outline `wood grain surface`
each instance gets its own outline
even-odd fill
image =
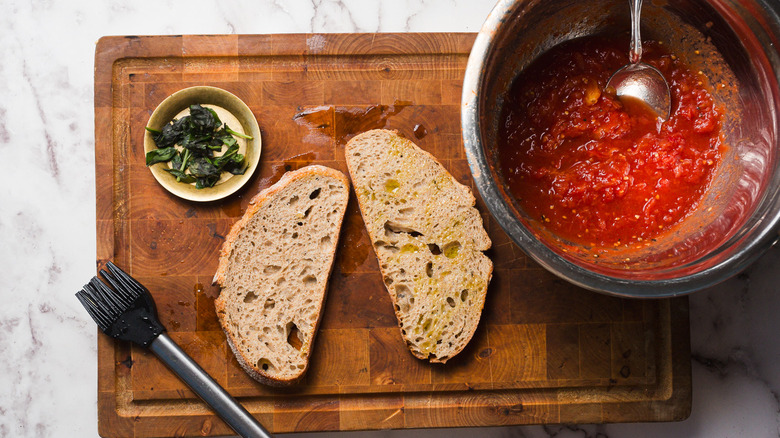
[[[308,373],[302,384],[283,390],[262,386],[244,373],[231,354],[216,319],[212,302],[218,291],[211,283],[223,238],[255,193],[277,181],[284,172],[315,162],[346,171],[343,146],[352,135],[371,128],[395,129],[435,155],[456,178],[474,189],[460,138],[459,109],[461,82],[474,34],[303,34],[294,35],[107,37],[97,43],[95,62],[95,131],[98,266],[111,259],[148,287],[157,303],[159,316],[172,338],[272,432],[564,423],[670,421],[683,419],[690,413],[691,389],[687,298],[638,302],[582,291],[544,271],[511,242],[478,199],[478,206],[494,246],[488,253],[496,265],[479,329],[467,348],[444,366],[413,359],[403,341],[353,194],[347,212],[324,315]],[[260,167],[245,189],[222,201],[202,204],[178,199],[160,187],[144,164],[143,131],[152,110],[170,93],[194,85],[214,85],[238,95],[253,111],[264,135]],[[99,434],[114,437],[203,436],[230,434],[228,427],[150,353],[101,335],[98,342]]]

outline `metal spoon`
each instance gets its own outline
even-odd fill
[[[642,0],[630,0],[631,22],[631,42],[629,56],[630,63],[614,73],[607,83],[607,88],[613,88],[618,98],[625,104],[643,103],[663,120],[667,120],[670,116],[671,100],[669,87],[661,72],[657,69],[647,64],[641,62],[642,48],[640,33],[640,17]]]

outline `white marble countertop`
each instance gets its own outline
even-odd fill
[[[95,42],[103,35],[212,34],[239,33],[460,31],[477,32],[493,4],[493,0],[332,0],[292,1],[258,0],[121,2],[116,0],[75,2],[4,0],[0,19],[0,147],[3,157],[3,180],[9,185],[0,194],[0,352],[0,437],[97,437],[96,329],[73,295],[95,273],[95,195],[93,121],[93,69]],[[417,436],[443,437],[498,436],[541,437],[763,437],[780,436],[780,339],[778,335],[780,250],[772,249],[747,271],[721,285],[691,296],[691,323],[693,358],[693,409],[690,418],[678,423],[565,426],[542,426],[420,431],[350,432],[354,437]]]

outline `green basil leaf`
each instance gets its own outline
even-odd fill
[[[181,119],[175,119],[168,124],[162,127],[159,133],[153,135],[153,139],[158,148],[166,148],[175,145],[180,142],[184,132],[184,123],[188,117],[184,117]]]
[[[177,152],[172,158],[170,162],[172,168],[178,170],[182,170],[183,158],[180,152]]]
[[[201,189],[206,188],[213,187],[219,179],[221,177],[218,175],[212,176],[197,178],[196,185],[195,185],[197,189]]]
[[[227,149],[224,154],[214,159],[214,165],[220,170],[224,165],[232,160],[234,156],[238,153],[239,147],[236,143]]]
[[[210,162],[207,158],[203,157],[199,157],[191,160],[190,164],[188,168],[191,174],[197,178],[206,178],[204,177],[216,176],[219,180],[220,173],[219,169]]]
[[[207,130],[215,131],[219,127],[218,118],[213,110],[205,108],[198,104],[194,104],[190,106],[190,111],[191,123],[198,131],[203,132]]]
[[[170,161],[176,153],[177,151],[175,147],[171,146],[166,148],[158,149],[149,151],[146,155],[146,165],[150,166],[157,163]]]
[[[221,138],[221,142],[225,145],[229,147],[233,146],[237,144],[237,140],[231,136],[229,135]]]
[[[246,172],[247,168],[243,168],[241,164],[232,163],[228,165],[226,165],[223,169],[223,170],[230,173],[234,175],[242,175]]]
[[[222,123],[217,114],[212,108],[205,108],[207,109],[211,112],[214,119],[214,126],[217,127],[218,127],[223,124]]]
[[[188,183],[193,183],[197,181],[196,178],[182,171],[174,169],[164,169],[175,176],[178,182]]]

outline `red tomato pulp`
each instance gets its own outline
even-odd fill
[[[721,137],[721,114],[706,87],[707,79],[699,72],[694,72],[656,42],[645,43],[642,61],[659,68],[670,85],[672,100],[671,118],[662,123],[649,113],[626,109],[605,87],[610,75],[627,63],[627,49],[622,38],[594,36],[565,42],[540,56],[515,79],[503,103],[498,139],[499,159],[510,189],[528,215],[557,235],[571,242],[596,247],[618,247],[644,245],[684,218],[696,207],[711,180],[724,148]]]

